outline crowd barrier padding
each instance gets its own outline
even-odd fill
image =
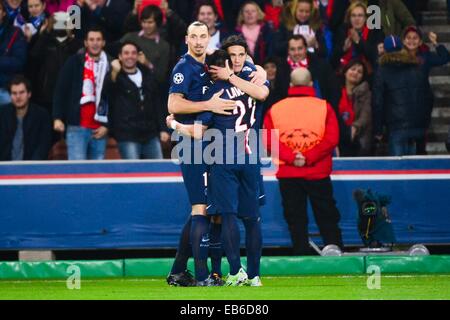
[[[450,256],[418,256],[414,257],[404,256],[355,256],[333,257],[261,257],[261,273],[262,277],[273,276],[337,276],[341,275],[364,276],[371,272],[368,267],[374,265],[378,267],[382,275],[421,274],[450,274]],[[0,262],[0,280],[26,280],[67,279],[74,274],[73,269],[69,269],[70,266],[79,266],[80,279],[113,278],[127,278],[166,277],[174,260],[170,258],[160,258],[158,259],[132,259],[101,261],[54,261],[32,262]],[[225,275],[230,271],[224,257],[222,265],[222,271]],[[193,271],[193,262],[191,258],[187,266]],[[244,257],[242,264],[246,265]]]
[[[13,162],[0,164],[0,250],[48,249],[53,250],[90,249],[170,248],[176,248],[180,232],[190,212],[190,208],[178,165],[170,161],[94,161],[90,162]],[[398,243],[418,243],[435,244],[450,243],[450,157],[414,157],[407,158],[335,159],[332,177],[334,193],[341,216],[340,224],[345,245],[360,245],[361,241],[356,228],[357,207],[352,197],[353,189],[368,188],[392,197],[390,213]],[[287,226],[284,220],[277,180],[271,168],[265,168],[264,172],[267,204],[261,208],[264,247],[289,247],[291,244]],[[310,210],[310,232],[318,232]]]
[[[74,270],[71,269],[70,266],[75,266],[79,267],[79,273],[84,278],[109,278],[122,277],[124,273],[124,260],[106,260],[104,261],[53,261],[31,262],[0,262],[0,279],[65,279],[74,274]]]

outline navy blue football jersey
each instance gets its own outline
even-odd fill
[[[258,136],[262,135],[261,134],[260,129],[262,129],[263,123],[263,102],[260,101],[256,101],[255,122],[253,128],[258,132]],[[245,65],[239,76],[245,80],[250,81],[249,75],[254,71],[256,71],[256,67],[252,64],[247,61]],[[255,152],[258,152],[258,160],[260,163],[260,159],[264,146],[260,144],[263,138],[259,137],[257,141],[257,146]],[[270,89],[270,84],[268,80],[263,84]]]
[[[185,54],[176,65],[172,71],[170,88],[169,90],[169,94],[177,93],[183,95],[185,99],[193,102],[206,101],[205,96],[211,83],[210,78],[205,65],[197,61],[189,54]],[[198,114],[179,114],[175,116],[176,120],[185,124],[194,124]]]
[[[262,113],[262,104],[257,101],[227,81],[218,81],[211,85],[205,98],[206,100],[216,93],[223,89],[224,91],[220,98],[228,100],[233,100],[237,102],[237,105],[233,111],[233,115],[226,115],[214,114],[210,112],[205,112],[198,114],[197,120],[202,122],[206,126],[220,130],[224,137],[223,142],[225,153],[233,152],[235,157],[243,153],[250,154],[257,151],[256,145],[256,140],[255,132],[250,133],[249,129],[259,130],[260,126]],[[239,77],[247,81],[250,80],[249,75],[256,70],[255,65],[246,62],[243,69],[239,74]],[[226,144],[226,136],[232,131],[235,135],[233,147]],[[268,82],[265,84],[268,86]]]
[[[255,118],[256,120],[254,126],[255,129],[259,129],[262,128],[263,118],[262,120],[263,108],[263,102],[259,101],[256,101],[256,105]],[[252,79],[249,77],[252,72],[256,71],[256,67],[251,63],[250,62],[246,62],[243,69],[239,75],[243,80],[249,81]],[[268,79],[264,85],[269,88],[270,88],[270,84]]]

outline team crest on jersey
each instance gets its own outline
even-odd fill
[[[182,83],[184,80],[184,75],[182,73],[178,73],[176,74],[175,74],[173,78],[173,82],[178,85]]]
[[[253,72],[253,69],[247,66],[243,66],[245,67],[242,69],[242,71],[247,72]]]

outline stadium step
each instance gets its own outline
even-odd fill
[[[436,98],[449,98],[450,96],[450,86],[447,84],[433,84],[432,87]],[[431,77],[432,80],[435,77]]]
[[[439,125],[433,124],[432,127],[428,133],[428,136],[430,140],[444,141],[442,142],[444,143],[448,133],[448,126],[446,125]]]
[[[435,106],[434,110],[433,108],[432,116],[433,118],[441,120],[446,118],[450,118],[450,106],[444,107],[437,107]],[[441,121],[443,122],[445,121]],[[444,124],[446,123],[442,123]]]
[[[446,0],[429,0],[428,3],[428,10],[433,11],[438,11],[445,10],[447,9],[447,5]]]
[[[450,65],[448,65],[441,67],[432,69],[431,76],[444,76],[448,78],[446,79],[449,79],[450,71]]]
[[[437,15],[429,14],[431,15],[423,15],[422,18],[422,23],[428,25],[428,26],[439,25],[443,25],[448,23],[446,12],[441,14]]]
[[[436,76],[432,76],[430,79],[430,83],[433,85],[442,85],[446,87],[447,89],[450,85],[450,76],[449,78],[450,73],[446,74],[448,75]],[[442,69],[440,68],[435,68],[438,69]],[[443,69],[445,70],[446,69],[442,68]]]
[[[428,142],[427,145],[426,150],[429,155],[442,155],[443,153],[443,151],[441,150],[445,149],[445,143],[443,142]]]
[[[422,18],[439,17],[447,17],[447,13],[446,10],[439,10],[433,11],[429,10],[431,11],[421,11],[421,14]]]
[[[427,153],[435,155],[444,154],[448,154],[445,145],[447,139],[450,122],[450,64],[445,66],[434,68],[430,75],[430,82],[432,86],[435,98],[434,108],[433,109],[431,123],[428,134]],[[429,0],[426,11],[421,11],[423,24],[421,28],[424,33],[426,41],[429,42],[427,34],[431,31],[435,32],[438,37],[438,42],[446,46],[450,51],[450,26],[447,14],[447,0]]]

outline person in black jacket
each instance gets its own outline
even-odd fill
[[[0,106],[4,104],[10,103],[10,96],[7,89],[7,84],[12,78],[14,74],[22,72],[26,62],[27,50],[27,43],[22,31],[18,28],[11,25],[8,18],[6,6],[4,2],[0,0]]]
[[[380,59],[380,65],[375,75],[373,94],[374,133],[377,140],[381,140],[383,136],[383,126],[387,127],[389,135],[389,154],[392,156],[415,155],[417,141],[423,140],[428,123],[427,118],[432,102],[431,94],[427,84],[428,78],[422,71],[417,56],[409,54],[403,47],[400,37],[390,36],[384,42],[385,53]]]
[[[132,9],[128,2],[121,0],[77,0],[77,4],[81,7],[81,36],[84,37],[87,31],[94,26],[98,26],[105,30],[105,39],[108,45],[109,44],[120,39],[123,34],[123,28],[125,20],[128,14]]]
[[[82,46],[82,42],[75,38],[71,30],[56,30],[53,28],[55,21],[55,16],[69,16],[65,13],[55,13],[49,20],[49,22],[42,30],[37,37],[35,44],[29,51],[28,72],[28,76],[31,81],[33,89],[32,101],[45,108],[52,114],[53,96],[59,72],[68,58],[76,53]]]
[[[282,61],[279,72],[277,72],[277,82],[282,90],[284,90],[283,96],[287,96],[287,92],[289,88],[290,78],[291,72],[297,68],[302,67],[307,68],[311,73],[317,96],[326,100],[330,103],[337,115],[338,113],[338,109],[340,93],[340,90],[336,75],[330,64],[326,60],[319,57],[315,54],[307,52],[307,40],[301,35],[295,35],[290,37],[288,44],[288,56],[286,60]]]
[[[438,43],[438,36],[433,32],[429,32],[428,37],[431,45],[436,49],[432,51],[428,46],[424,44],[424,37],[420,29],[414,26],[409,26],[404,30],[402,39],[405,50],[410,54],[418,57],[421,69],[428,79],[432,69],[446,64],[450,62],[450,51],[443,45]],[[429,112],[427,119],[429,124],[431,121],[432,111],[434,103],[434,94],[430,82],[428,81],[427,85],[431,98]],[[427,136],[424,140],[419,142],[417,146],[417,155],[427,155],[426,144]]]
[[[165,143],[170,139],[165,123],[166,116],[156,90],[157,86],[149,69],[144,66],[137,63],[139,49],[137,45],[132,42],[124,42],[121,47],[119,54],[119,59],[112,62],[112,69],[111,76],[113,84],[111,86],[111,97],[110,114],[112,135],[118,142],[119,151],[123,159],[158,159],[162,158],[162,153],[160,140]]]
[[[12,102],[4,107],[0,108],[0,161],[47,160],[51,144],[51,120],[47,111],[37,105],[30,103],[31,91],[31,86],[29,81],[24,76],[18,75],[11,80],[9,87]]]
[[[267,79],[270,85],[270,91],[269,95],[263,104],[263,118],[268,110],[276,103],[287,97],[287,95],[289,84],[284,81],[284,83],[280,80],[281,76],[281,68],[280,70],[281,60],[277,57],[269,57],[264,61],[263,66],[267,74]]]

